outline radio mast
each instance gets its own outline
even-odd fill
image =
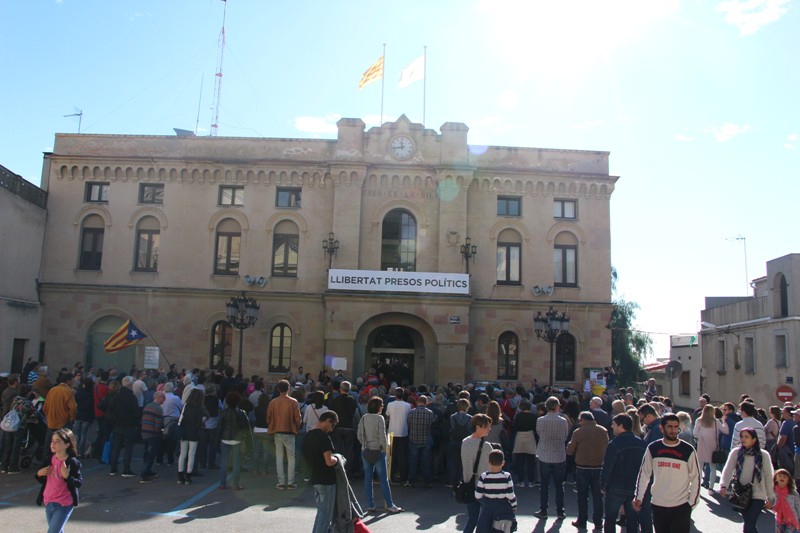
[[[212,108],[212,121],[210,129],[210,136],[217,136],[219,120],[219,111],[221,99],[221,89],[223,73],[223,63],[224,51],[226,43],[225,26],[225,21],[227,4],[227,0],[221,0],[224,2],[222,27],[220,32],[218,41],[219,49],[217,68],[214,85],[214,100]]]

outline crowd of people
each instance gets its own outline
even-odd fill
[[[108,464],[108,473],[150,484],[160,477],[153,465],[177,466],[173,481],[184,486],[215,470],[221,489],[243,490],[240,473],[247,468],[260,477],[273,472],[277,490],[297,490],[301,479],[313,487],[317,511],[313,532],[325,533],[344,517],[354,520],[365,513],[400,513],[393,494],[405,488],[427,489],[438,483],[468,493],[466,533],[515,530],[516,490],[539,488],[539,507],[533,514],[538,520],[549,517],[551,489],[557,519],[565,519],[565,484],[574,486],[578,511],[573,527],[614,532],[618,525],[640,532],[687,531],[702,488],[712,497],[730,498],[742,515],[745,532],[756,531],[756,521],[765,508],[774,511],[777,532],[800,531],[800,497],[795,489],[800,472],[800,452],[800,409],[790,404],[761,409],[746,395],[737,404],[715,402],[704,394],[693,411],[679,411],[667,397],[659,396],[652,381],[642,388],[608,389],[600,396],[520,383],[436,386],[397,384],[373,369],[348,381],[341,371],[312,376],[301,368],[276,383],[233,375],[233,369],[152,370],[84,369],[81,364],[58,370],[53,384],[46,368],[31,360],[23,373],[0,378],[3,422],[0,443],[0,473],[19,473],[26,457],[43,463],[36,473],[43,486],[40,496],[52,531],[60,531],[78,501],[82,462],[91,459]],[[134,443],[144,444],[141,472],[131,470]],[[360,507],[349,482],[360,478],[366,507]],[[377,481],[383,505],[378,507],[372,481]],[[722,475],[717,489],[717,469]]]

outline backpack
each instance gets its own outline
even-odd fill
[[[0,429],[6,432],[15,432],[20,429],[21,423],[21,419],[19,414],[16,410],[12,409],[5,415],[0,423]]]
[[[464,424],[462,424],[456,421],[454,425],[450,430],[450,442],[461,442],[465,438],[472,434],[471,422],[469,418]]]

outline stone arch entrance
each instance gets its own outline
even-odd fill
[[[438,356],[437,342],[433,331],[428,323],[415,316],[402,313],[388,313],[373,317],[362,324],[356,336],[354,360],[354,375],[358,375],[374,366],[378,369],[382,369],[391,380],[400,384],[405,380],[412,384],[435,383],[437,378]]]

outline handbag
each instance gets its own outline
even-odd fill
[[[380,460],[381,456],[381,449],[364,449],[364,457],[367,463],[371,464],[375,464]]]
[[[472,477],[467,481],[459,480],[453,489],[454,497],[457,502],[465,504],[474,503],[475,501],[475,485],[477,470],[481,455],[485,438],[481,438],[477,455],[473,467]]]
[[[715,434],[717,439],[717,449],[712,452],[711,462],[715,464],[726,464],[729,453],[729,450],[724,450],[720,448],[719,443],[719,433],[718,430]]]
[[[738,479],[734,478],[731,483],[728,496],[728,498],[735,510],[742,512],[746,511],[751,505],[753,497],[753,489],[752,484],[745,485],[740,483]]]

